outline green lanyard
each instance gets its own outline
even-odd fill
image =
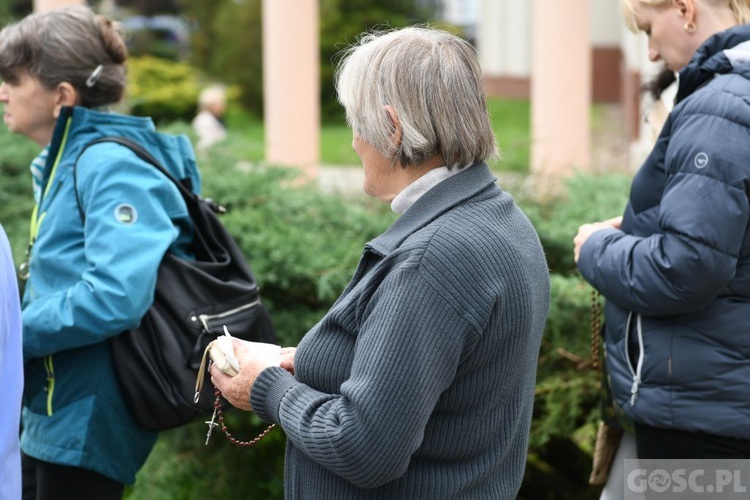
[[[46,197],[54,181],[60,161],[66,145],[71,122],[71,118],[69,118],[66,123],[65,129],[59,150],[55,159],[51,173],[39,202],[35,205],[31,215],[29,243],[26,254],[26,259],[19,267],[19,277],[23,280],[28,279],[29,271],[29,262],[31,251],[38,234],[40,226],[47,212],[39,213],[39,208],[43,201]]]

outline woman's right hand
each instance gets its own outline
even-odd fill
[[[615,229],[621,229],[621,226],[623,218],[622,216],[618,216],[601,222],[600,224],[602,224],[611,227]]]
[[[294,376],[294,358],[296,351],[296,347],[286,347],[281,349],[280,354],[280,367],[286,370]]]
[[[604,221],[593,223],[583,225],[579,227],[578,232],[574,239],[574,260],[577,264],[580,252],[582,246],[595,231],[608,228],[621,229],[622,217],[618,216]]]

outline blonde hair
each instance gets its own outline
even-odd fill
[[[734,15],[737,24],[745,24],[750,22],[750,0],[694,0],[694,1],[703,3],[712,7],[729,7]],[[620,3],[621,12],[625,23],[629,30],[635,33],[639,32],[635,18],[634,5],[636,2],[643,5],[656,7],[669,4],[674,0],[621,0]]]

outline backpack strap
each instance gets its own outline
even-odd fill
[[[191,183],[189,178],[183,180],[179,180],[172,175],[155,157],[144,148],[128,138],[117,136],[106,136],[92,141],[84,146],[78,155],[74,164],[73,169],[74,189],[77,206],[81,220],[85,222],[85,215],[77,187],[77,167],[78,161],[84,152],[90,147],[94,145],[106,142],[113,142],[126,147],[135,153],[139,158],[155,167],[158,170],[174,184],[175,184],[188,207],[190,213],[197,209],[198,203],[200,198],[188,188]],[[206,200],[215,212],[220,213],[226,210],[209,200]]]

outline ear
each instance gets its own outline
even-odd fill
[[[400,148],[402,139],[403,131],[399,121],[398,114],[394,108],[390,104],[383,107],[389,117],[392,127],[391,139],[394,147],[394,151]]]
[[[62,107],[69,106],[75,106],[78,102],[78,93],[74,87],[68,82],[61,82],[55,90],[55,100],[54,115],[56,119],[59,115]]]
[[[681,18],[685,20],[685,22],[693,22],[695,18],[695,4],[694,0],[672,0],[672,4],[677,11]]]

